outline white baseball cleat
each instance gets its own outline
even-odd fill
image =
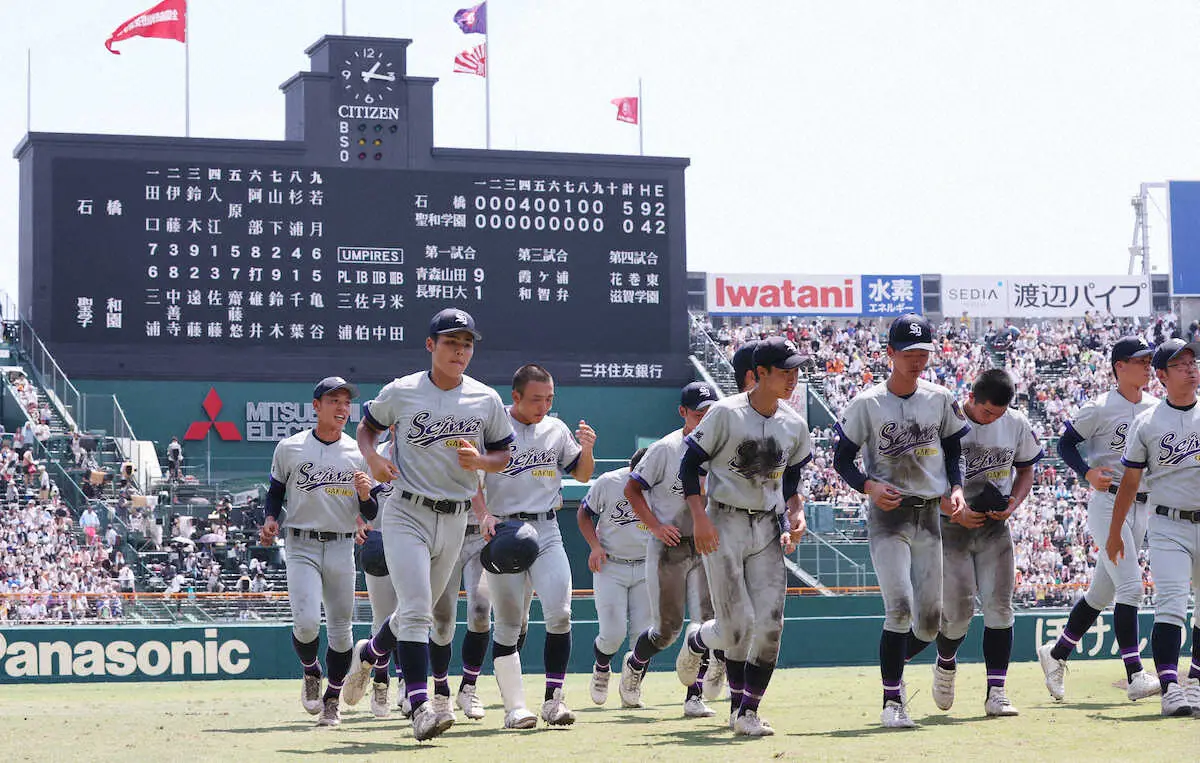
[[[756,711],[749,710],[737,716],[734,725],[734,733],[740,736],[761,737],[774,735],[774,731],[772,727],[760,719]]]
[[[716,714],[712,709],[705,704],[701,696],[691,696],[686,699],[683,708],[685,718],[704,718],[711,717]]]
[[[1161,715],[1170,717],[1192,716],[1192,708],[1188,702],[1187,692],[1183,686],[1176,682],[1172,682],[1161,696]]]
[[[1200,678],[1186,678],[1184,684],[1185,696],[1192,711],[1193,717],[1200,717]]]
[[[563,691],[560,687],[553,691],[551,699],[545,701],[541,709],[541,718],[547,724],[555,726],[567,726],[573,724],[576,719],[574,712],[566,705]]]
[[[475,685],[468,684],[462,686],[459,691],[456,698],[456,703],[459,709],[461,709],[467,718],[473,720],[479,720],[485,717],[486,713],[484,706],[477,694],[477,690]]]
[[[1152,676],[1143,670],[1134,674],[1129,680],[1126,692],[1129,700],[1134,701],[1161,694],[1161,686],[1156,676]]]
[[[344,682],[341,694],[342,699],[348,706],[355,706],[365,694],[367,685],[371,683],[374,666],[373,662],[364,658],[365,650],[369,641],[364,638],[355,643],[352,653],[351,668]]]
[[[537,723],[537,717],[524,707],[518,707],[507,711],[505,715],[504,726],[507,729],[531,729],[536,727]]]
[[[709,700],[719,699],[725,687],[726,677],[726,665],[724,660],[719,659],[713,654],[703,680],[703,698]]]
[[[1056,642],[1047,642],[1037,649],[1038,658],[1045,677],[1045,684],[1053,699],[1062,700],[1065,695],[1065,677],[1067,669],[1067,660],[1057,660],[1050,654]]]
[[[323,701],[323,707],[320,715],[318,719],[318,725],[323,726],[335,726],[340,725],[340,697],[331,697]]]
[[[634,652],[630,651],[623,657],[621,677],[618,688],[623,708],[644,708],[641,698],[642,693],[641,684],[644,677],[644,671],[637,671],[629,664]]]
[[[452,713],[439,713],[434,707],[432,701],[427,701],[415,710],[412,717],[413,737],[418,741],[428,740],[438,736],[454,725],[455,720]]]
[[[313,716],[322,713],[322,677],[305,674],[303,677],[303,682],[301,696],[301,702],[306,712]]]
[[[428,699],[438,717],[444,717],[448,715],[451,719],[453,723],[456,719],[450,696],[435,693]]]
[[[935,704],[940,710],[947,711],[952,708],[955,698],[955,682],[957,671],[944,668],[935,662],[933,672],[932,694]]]
[[[888,700],[884,705],[881,715],[881,724],[886,728],[915,728],[916,724],[912,721],[907,712],[906,707],[896,700]]]
[[[594,667],[589,686],[591,700],[597,705],[604,705],[607,700],[611,675],[611,670],[600,670],[596,665]]]
[[[675,662],[677,677],[683,686],[688,687],[695,683],[698,678],[703,655],[692,651],[689,645],[689,638],[701,628],[699,624],[689,624],[687,628]]]
[[[999,686],[993,686],[988,689],[987,698],[985,702],[985,712],[986,716],[999,717],[1019,716],[1019,710],[1013,706],[1007,697],[1005,687]]]
[[[376,718],[388,718],[390,714],[390,710],[388,702],[388,683],[384,682],[373,682],[371,693],[371,711]]]

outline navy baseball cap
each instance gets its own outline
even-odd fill
[[[753,362],[755,367],[771,367],[785,369],[793,369],[798,367],[803,360],[796,346],[785,338],[778,336],[773,336],[758,342],[753,354]]]
[[[924,317],[913,313],[909,313],[897,317],[890,326],[888,337],[888,346],[897,351],[911,350],[924,350],[932,352],[936,351],[936,347],[933,342],[933,333],[931,325]]]
[[[481,340],[483,336],[476,330],[474,318],[464,310],[453,308],[447,308],[437,313],[431,321],[429,335],[432,337],[464,331],[469,332],[476,341]]]
[[[754,369],[754,351],[760,340],[749,340],[741,345],[734,353],[731,359],[731,363],[736,379],[740,380],[745,378],[745,373]]]
[[[337,390],[344,389],[349,392],[352,399],[358,396],[359,392],[356,386],[350,383],[340,376],[332,376],[322,379],[315,387],[313,393],[313,400],[319,399],[326,394],[333,392]]]
[[[1152,359],[1152,366],[1159,370],[1165,370],[1169,362],[1186,350],[1191,350],[1196,358],[1200,360],[1200,342],[1185,343],[1182,339],[1173,338],[1166,341],[1155,349]]]
[[[1113,346],[1111,352],[1111,362],[1123,361],[1151,355],[1154,351],[1146,341],[1140,337],[1134,336],[1126,336],[1118,340]]]
[[[715,387],[705,382],[692,382],[683,387],[681,393],[680,405],[685,408],[696,411],[704,410],[718,400],[719,396]]]

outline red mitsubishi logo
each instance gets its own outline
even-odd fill
[[[184,436],[185,441],[204,440],[207,436],[211,427],[215,427],[218,436],[224,441],[241,441],[242,437],[233,422],[215,420],[224,406],[214,387],[210,389],[201,405],[209,421],[193,421],[189,426]]]

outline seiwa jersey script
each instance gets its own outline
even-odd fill
[[[1126,399],[1117,390],[1112,390],[1083,405],[1072,419],[1063,427],[1074,431],[1084,440],[1085,456],[1088,466],[1092,468],[1106,467],[1115,470],[1118,482],[1121,469],[1121,459],[1126,446],[1128,432],[1135,418],[1144,411],[1159,405],[1159,399],[1142,392],[1139,402],[1134,403]]]
[[[616,557],[633,560],[645,558],[649,533],[644,524],[637,518],[623,492],[630,474],[628,466],[606,473],[595,479],[581,505],[598,518],[597,527],[597,536],[606,553]]]
[[[384,429],[395,425],[396,439],[390,458],[401,473],[394,481],[390,501],[398,501],[400,492],[406,491],[433,499],[468,500],[475,494],[478,484],[476,472],[462,469],[458,463],[457,450],[462,442],[471,442],[480,452],[508,447],[514,435],[499,395],[489,387],[467,376],[463,376],[461,385],[451,390],[441,390],[430,380],[428,372],[418,372],[392,381],[383,388],[375,399],[363,404],[364,415],[378,427]]]
[[[1149,493],[1148,504],[1185,509],[1200,509],[1200,406],[1194,406],[1187,411],[1170,406],[1166,401],[1138,415],[1128,435],[1123,461],[1127,466],[1146,469],[1141,488]]]
[[[910,397],[893,395],[882,382],[857,395],[847,406],[838,427],[841,434],[860,448],[868,478],[888,483],[904,494],[929,499],[945,494],[949,489],[940,439],[965,435],[969,428],[965,416],[949,390],[920,379],[916,391]]]
[[[311,428],[279,441],[275,450],[270,475],[286,486],[284,525],[289,528],[353,533],[358,512],[358,499],[353,476],[356,471],[365,471],[365,465],[354,439],[343,432],[338,441],[328,444],[318,441]]]
[[[1011,495],[1015,467],[1031,466],[1044,456],[1044,451],[1034,436],[1027,418],[1022,412],[1010,408],[998,419],[987,425],[971,422],[971,430],[961,439],[964,468],[964,495],[969,506],[974,498],[978,497],[989,482],[1005,495]]]
[[[562,475],[574,469],[582,451],[566,424],[556,417],[548,416],[536,424],[522,424],[510,415],[506,416],[514,433],[509,463],[501,472],[486,475],[484,481],[486,500],[489,511],[499,517],[520,513],[542,513],[561,506],[561,487]]]

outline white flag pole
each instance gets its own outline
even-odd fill
[[[639,75],[638,80],[638,125],[639,155],[644,155],[644,135],[643,131],[644,121],[644,103],[642,91],[642,79]]]
[[[492,50],[490,44],[490,26],[489,27],[489,31],[485,36],[485,64],[484,76],[485,82],[485,147],[490,150],[491,146],[490,103],[490,74],[492,67]],[[490,18],[486,21],[490,25],[491,20]]]
[[[190,21],[191,9],[189,6],[185,14],[185,125],[185,137],[190,137]]]
[[[341,32],[342,36],[347,36],[347,4],[346,0],[341,0]]]
[[[32,94],[32,61],[31,48],[27,48],[27,111],[26,125],[27,133],[31,131]]]

